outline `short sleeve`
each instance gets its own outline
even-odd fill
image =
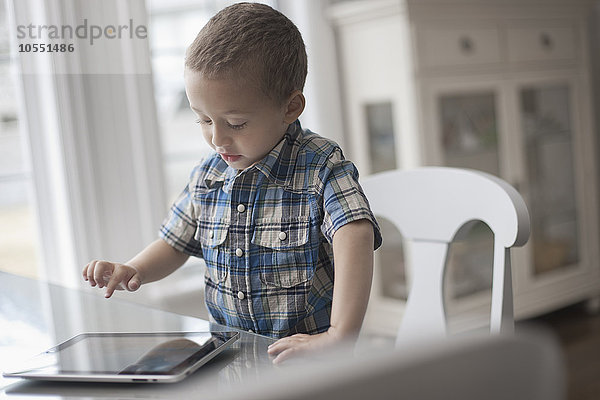
[[[198,257],[202,257],[202,250],[200,242],[195,239],[195,235],[197,227],[197,218],[192,197],[191,189],[195,186],[198,174],[198,168],[192,172],[189,183],[175,201],[171,207],[159,230],[159,237],[177,250],[190,255]]]
[[[344,159],[341,150],[337,149],[330,155],[325,168],[320,172],[323,180],[323,203],[324,213],[321,231],[331,244],[335,232],[344,225],[357,220],[366,219],[372,223],[374,231],[374,250],[381,246],[382,240],[379,226],[371,210],[367,199],[358,181],[358,171],[353,163]]]

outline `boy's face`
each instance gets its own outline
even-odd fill
[[[191,107],[197,116],[205,140],[222,158],[231,167],[240,170],[247,168],[264,158],[281,140],[290,122],[286,122],[286,112],[284,106],[278,106],[271,101],[257,88],[250,84],[244,84],[243,79],[207,79],[200,73],[186,68],[185,75],[185,83],[186,93]]]

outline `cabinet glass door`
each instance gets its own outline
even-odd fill
[[[371,161],[371,173],[375,173],[390,170],[396,169],[397,165],[395,145],[395,139],[393,123],[392,102],[370,103],[365,106],[366,114],[367,129],[369,140],[369,158]]]
[[[574,174],[570,91],[568,85],[527,86],[520,90],[520,102],[521,122],[526,153],[528,188],[528,203],[531,219],[531,242],[534,260],[534,273],[539,274],[575,265],[579,262],[578,243],[578,223],[576,209],[575,179]]]
[[[499,161],[497,132],[496,99],[494,92],[483,92],[479,93],[441,95],[439,101],[441,132],[441,137],[444,161],[445,166],[476,169],[498,176],[499,172]]]
[[[492,91],[481,91],[483,92],[453,93],[439,96],[440,145],[444,166],[479,170],[499,176],[499,160],[496,106],[496,94]],[[460,230],[450,247],[447,262],[446,294],[451,298],[459,298],[490,289],[493,259],[493,234],[487,225],[481,222],[475,222],[467,225]]]

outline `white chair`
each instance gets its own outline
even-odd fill
[[[521,196],[513,187],[499,178],[480,171],[440,167],[424,167],[408,170],[397,170],[380,173],[365,178],[361,183],[375,215],[385,218],[395,225],[404,238],[410,254],[409,263],[412,280],[406,307],[397,338],[397,344],[404,340],[416,338],[423,339],[446,336],[446,315],[444,305],[443,279],[449,245],[460,228],[467,223],[474,221],[484,221],[494,234],[494,250],[490,328],[491,332],[513,332],[514,326],[510,247],[523,245],[527,242],[530,231],[529,213]]]

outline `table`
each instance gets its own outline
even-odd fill
[[[200,319],[157,310],[115,298],[103,299],[101,290],[71,289],[33,279],[0,272],[0,370],[8,369],[12,362],[35,355],[79,333],[111,331],[121,332],[162,331],[220,331],[233,329]],[[226,350],[195,373],[181,382],[170,384],[114,384],[42,382],[0,378],[0,397],[31,398],[110,398],[170,398],[198,398],[200,393],[211,393],[213,397],[225,393],[237,385],[255,382],[273,371],[274,367],[267,354],[267,347],[274,339],[240,330],[240,338],[230,349]]]
[[[517,335],[460,335],[453,339],[407,343],[400,347],[387,346],[375,350],[368,347],[355,352],[352,348],[342,347],[313,354],[305,360],[279,367],[273,366],[266,351],[273,339],[240,330],[240,340],[183,381],[171,384],[118,384],[39,382],[2,379],[0,383],[0,398],[53,399],[172,399],[205,398],[223,400],[282,400],[383,399],[403,397],[418,400],[441,398],[479,399],[484,398],[526,400],[564,400],[564,380],[560,349],[551,337],[538,331],[526,334],[522,331]],[[0,272],[0,370],[6,368],[12,360],[34,355],[78,333],[86,331],[153,331],[196,330],[201,331],[230,329],[204,320],[156,310],[119,299],[104,299],[100,290],[75,290]]]

